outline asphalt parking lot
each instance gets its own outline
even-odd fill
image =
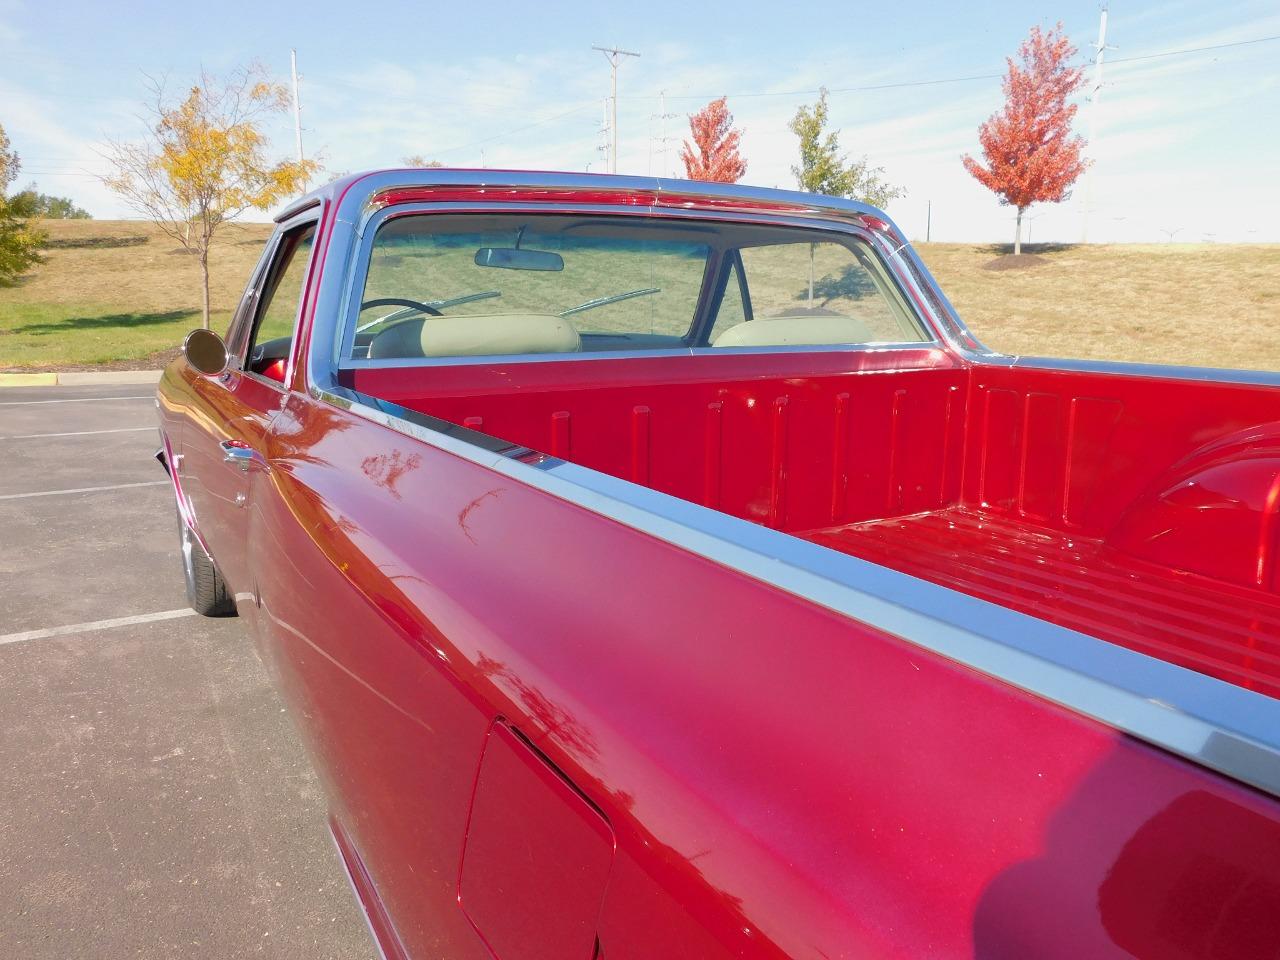
[[[320,789],[253,647],[236,619],[210,620],[186,614],[171,491],[153,454],[157,444],[151,385],[0,388],[0,958],[268,957],[349,959],[377,956],[330,841]]]

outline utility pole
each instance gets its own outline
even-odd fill
[[[609,173],[617,173],[618,138],[617,131],[617,71],[620,60],[623,56],[640,57],[639,53],[623,50],[616,47],[608,48],[593,45],[592,49],[602,52],[610,63],[611,71],[611,118],[610,123],[611,145],[609,160]]]
[[[1043,215],[1044,211],[1042,211],[1035,214],[1028,213],[1024,218],[1027,222],[1026,246],[1029,247],[1032,242],[1031,238],[1032,234],[1033,221]]]
[[[297,161],[301,163],[304,157],[302,139],[302,132],[300,119],[299,81],[297,69],[296,49],[291,49],[292,102],[294,124],[295,128],[296,156]]]
[[[599,130],[601,141],[595,150],[602,156],[607,172],[609,168],[608,162],[609,152],[609,102],[608,98],[602,98],[602,118]]]
[[[667,112],[665,104],[665,89],[660,94],[660,114],[650,116],[652,120],[660,120],[661,130],[658,152],[661,158],[661,165],[657,176],[664,177],[668,176],[667,152],[669,143],[674,139],[667,136],[667,120],[677,118],[678,114]]]
[[[926,234],[926,243],[931,242],[931,222],[932,202],[930,198],[927,202]]]
[[[1108,10],[1105,4],[1101,8],[1098,39],[1095,45],[1095,55],[1093,65],[1093,82],[1089,100],[1088,138],[1087,143],[1091,149],[1095,142],[1097,123],[1098,106],[1103,84],[1103,67],[1106,48],[1106,34]],[[1093,185],[1092,163],[1085,171],[1085,198],[1082,218],[1081,243],[1088,243],[1088,226],[1092,203]]]

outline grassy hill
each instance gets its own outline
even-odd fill
[[[918,250],[969,325],[990,347],[1012,353],[1280,370],[1280,245],[1215,245],[1191,244],[1031,247],[1039,262],[1013,271],[987,268],[1003,250],[989,245],[920,244]],[[199,275],[195,262],[153,227],[134,221],[57,221],[46,224],[52,242],[47,262],[13,288],[0,288],[0,370],[101,365],[155,366],[171,355],[185,333],[199,322]],[[214,328],[223,330],[271,228],[265,223],[228,227],[211,255]]]
[[[44,223],[51,242],[44,262],[12,288],[0,288],[0,370],[102,365],[143,367],[159,365],[200,321],[200,277],[197,262],[151,224],[129,221],[67,220]],[[213,327],[223,332],[272,228],[268,223],[228,226],[210,254]]]

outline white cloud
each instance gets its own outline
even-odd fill
[[[878,49],[871,38],[833,33],[813,40],[806,57],[739,55],[732,46],[682,37],[646,44],[641,58],[623,60],[619,73],[620,170],[635,173],[678,169],[679,139],[688,133],[685,116],[711,97],[726,93],[741,128],[751,183],[789,188],[797,144],[786,123],[819,85],[831,87],[831,120],[850,156],[866,156],[909,194],[889,207],[910,235],[923,235],[927,204],[932,200],[935,239],[1002,239],[1011,232],[1011,214],[962,169],[960,155],[977,150],[977,128],[1002,102],[998,80],[841,92],[842,88],[907,83],[1003,71],[1000,58],[976,62],[962,41],[913,41],[904,49]],[[1109,39],[1114,45],[1096,123],[1090,234],[1094,238],[1156,239],[1171,220],[1184,218],[1221,239],[1280,239],[1274,176],[1250,152],[1274,158],[1278,134],[1266,128],[1258,109],[1280,89],[1280,43],[1123,64],[1121,58],[1280,33],[1280,16],[1268,12],[1223,25],[1221,11],[1183,0],[1138,12],[1113,11]],[[398,163],[407,154],[421,154],[454,164],[600,171],[601,96],[608,88],[606,59],[582,47],[395,60],[390,55],[352,67],[312,67],[303,77],[303,123],[308,153],[322,150],[330,170],[352,170]],[[35,168],[63,171],[37,178],[105,217],[122,213],[119,203],[83,174],[101,170],[93,147],[105,135],[127,137],[137,130],[132,104],[54,92],[66,65],[51,57],[42,77],[0,86],[5,124]],[[1070,203],[1034,211],[1033,234],[1048,240],[1078,238],[1084,186]],[[289,117],[269,126],[277,149],[287,153],[293,139]],[[659,90],[666,90],[668,150],[662,155]],[[16,40],[0,0],[0,49]],[[1088,127],[1083,103],[1077,129]]]

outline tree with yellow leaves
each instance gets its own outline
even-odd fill
[[[287,111],[290,102],[287,88],[271,80],[264,67],[256,63],[220,79],[204,72],[180,103],[167,100],[163,84],[155,83],[147,106],[150,130],[142,141],[110,143],[107,156],[113,170],[102,182],[199,260],[202,280],[202,321],[206,330],[210,323],[209,251],[215,235],[224,224],[251,209],[266,210],[302,190],[320,165],[312,160],[269,162],[263,123],[270,115]]]
[[[20,167],[19,155],[10,149],[10,142],[2,126],[0,126],[0,286],[10,286],[25,271],[42,260],[39,250],[46,238],[44,234],[34,226],[32,221],[39,213],[33,191],[29,190],[8,196],[8,188],[18,175]]]

